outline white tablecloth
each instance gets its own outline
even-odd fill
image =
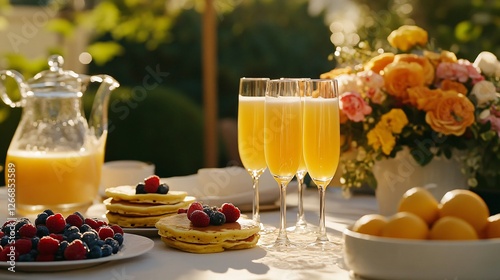
[[[36,273],[17,272],[13,273],[4,269],[0,269],[0,279],[69,279],[74,280],[105,279],[115,280],[190,279],[337,279],[354,279],[340,261],[338,266],[332,255],[326,254],[312,253],[303,249],[287,254],[280,254],[269,252],[261,247],[244,250],[230,251],[212,254],[191,254],[172,249],[163,244],[159,238],[153,238],[155,244],[152,250],[147,253],[131,259],[108,262],[88,268],[68,271]],[[356,195],[349,199],[343,198],[338,188],[330,188],[326,195],[327,199],[326,206],[327,215],[326,220],[327,231],[331,239],[341,238],[343,229],[364,214],[377,212],[377,205],[374,197],[369,195]],[[318,195],[316,189],[310,189],[305,192],[304,198],[306,213],[306,220],[315,227],[318,223]],[[296,204],[296,192],[287,194],[288,211],[287,216],[287,222],[290,227],[295,224],[297,211]],[[279,218],[279,210],[260,213],[262,222],[267,225],[278,226]],[[7,215],[6,192],[5,188],[0,188],[0,221],[5,222]],[[290,239],[294,242],[294,235],[289,235]]]

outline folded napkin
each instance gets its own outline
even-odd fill
[[[186,191],[189,195],[194,196],[201,202],[215,206],[227,202],[231,202],[237,206],[252,204],[253,200],[253,192],[251,176],[244,168],[238,167],[226,167],[224,168],[205,168],[198,170],[197,174],[176,177],[162,178],[162,182],[167,183],[172,190]],[[259,184],[260,204],[274,204],[279,198],[279,188],[276,182],[267,170],[260,176]]]

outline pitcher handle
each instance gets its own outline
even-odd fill
[[[97,83],[101,84],[98,89],[94,98],[92,109],[90,114],[89,125],[97,139],[101,139],[101,136],[106,135],[108,128],[108,105],[111,91],[112,91],[120,86],[116,80],[110,76],[106,75],[95,75],[90,77],[90,82]]]
[[[24,105],[24,101],[27,95],[28,87],[24,81],[23,76],[18,72],[14,70],[4,70],[0,72],[0,96],[4,103],[13,108],[17,107],[21,107]],[[13,78],[17,84],[21,95],[21,99],[15,103],[9,96],[6,87],[4,86],[4,82],[8,76],[9,77]]]

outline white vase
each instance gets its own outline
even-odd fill
[[[426,166],[420,166],[414,159],[407,148],[397,153],[395,158],[381,160],[376,162],[373,168],[373,172],[377,182],[377,187],[375,192],[379,209],[379,213],[386,216],[391,215],[396,213],[400,199],[407,190],[413,187],[426,187],[439,202],[443,195],[447,192],[454,189],[467,189],[467,180],[464,174],[461,173],[460,163],[455,159],[448,159],[436,156]]]

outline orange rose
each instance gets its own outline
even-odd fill
[[[340,75],[345,74],[349,74],[353,72],[353,70],[349,67],[345,67],[347,68],[336,68],[331,70],[331,71],[321,74],[320,77],[322,79],[333,79]]]
[[[427,87],[423,86],[415,87],[407,89],[409,98],[408,101],[410,104],[416,107],[420,110],[428,111],[434,108],[435,102],[437,100],[444,94],[440,89],[432,90]]]
[[[462,94],[467,95],[468,90],[467,89],[463,84],[455,81],[449,80],[443,80],[441,83],[440,88],[445,91],[452,90]]]
[[[398,49],[403,51],[407,51],[417,45],[424,46],[428,40],[428,36],[427,32],[423,29],[417,26],[404,25],[395,30],[391,32],[387,39],[390,45]]]
[[[448,135],[454,134],[452,135],[460,136],[465,132],[466,128],[474,123],[474,106],[470,100],[462,94],[458,94],[453,91],[446,91],[440,99],[436,102],[436,106],[426,114],[426,121],[434,131]]]
[[[424,51],[424,56],[429,59],[432,65],[436,67],[439,63],[444,62],[457,62],[457,58],[455,54],[453,52],[447,51],[441,51],[441,53],[434,52],[428,51]]]
[[[423,69],[425,80],[425,84],[428,85],[432,84],[434,80],[435,72],[433,65],[431,63],[428,58],[414,54],[399,54],[394,57],[394,62],[398,62],[402,61],[407,62],[414,62],[419,64]]]
[[[376,73],[380,73],[387,65],[393,62],[395,55],[392,53],[383,53],[373,58],[365,64],[364,69],[366,71],[370,70]]]
[[[400,99],[404,102],[408,101],[408,96],[407,89],[413,87],[422,86],[425,84],[425,80],[423,68],[418,63],[412,62],[400,62],[396,63],[392,63],[384,68],[384,77],[385,87],[388,93]]]

